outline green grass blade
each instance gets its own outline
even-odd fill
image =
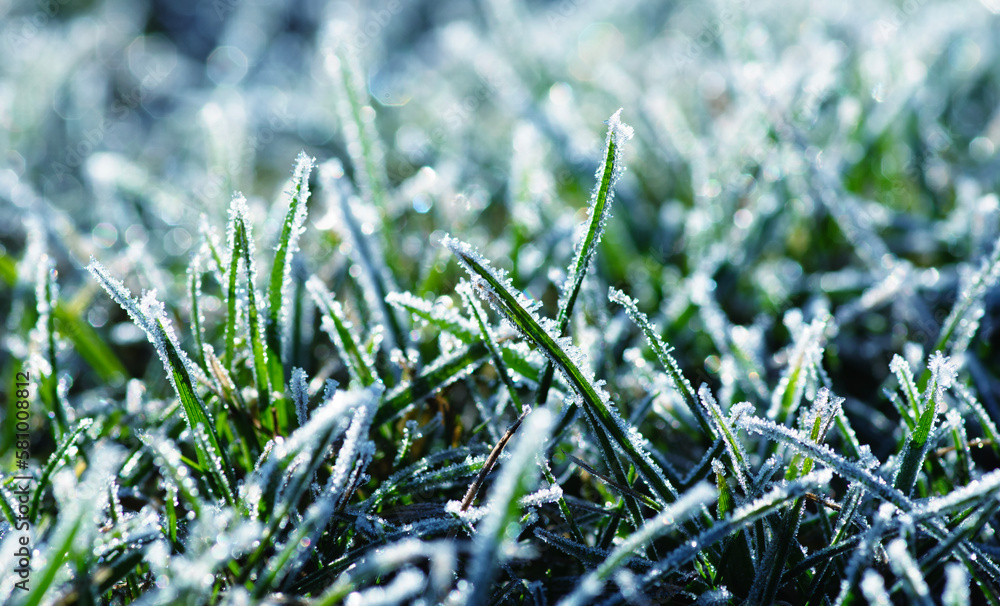
[[[605,583],[631,557],[660,536],[669,531],[678,529],[680,523],[699,511],[701,507],[715,501],[716,490],[709,483],[700,483],[685,493],[677,500],[623,541],[602,561],[598,567],[579,582],[576,589],[568,596],[559,602],[559,606],[581,606],[589,603],[599,595]]]
[[[480,338],[477,326],[471,322],[454,307],[447,307],[438,303],[433,303],[408,292],[392,292],[387,297],[387,302],[395,307],[408,313],[438,330],[450,333],[466,344],[474,342]]]
[[[547,409],[538,408],[528,414],[512,454],[503,464],[488,502],[489,512],[477,527],[473,540],[473,553],[470,571],[471,593],[465,603],[476,606],[486,603],[493,586],[496,567],[504,556],[504,546],[513,544],[520,533],[521,506],[518,500],[532,491],[539,480],[540,471],[534,460],[538,445],[547,442],[554,423],[553,416]]]
[[[40,380],[40,393],[41,399],[49,409],[55,422],[53,429],[57,440],[69,430],[66,404],[58,390],[59,372],[57,356],[57,348],[58,337],[56,331],[54,311],[58,303],[58,287],[54,260],[44,255],[38,269],[38,279],[36,285],[36,308],[39,316],[36,326],[36,330],[46,364]]]
[[[507,318],[524,336],[544,353],[562,372],[580,399],[581,406],[594,423],[594,429],[600,441],[606,436],[614,442],[614,446],[622,451],[654,491],[657,497],[665,502],[674,500],[676,492],[626,427],[624,420],[608,407],[608,394],[579,366],[584,357],[576,350],[572,355],[566,350],[571,346],[558,337],[551,322],[547,322],[548,330],[542,327],[523,295],[515,291],[503,276],[495,273],[486,260],[480,257],[469,245],[446,236],[443,242],[459,259],[472,278],[474,287],[479,295],[487,300],[496,310]],[[616,459],[614,452],[605,450],[609,465]],[[615,478],[624,484],[623,478]]]
[[[246,201],[242,195],[236,194],[233,199],[230,214],[230,235],[231,249],[235,255],[237,250],[241,251],[246,283],[248,336],[253,362],[253,372],[257,389],[258,407],[261,411],[268,410],[273,402],[268,371],[268,357],[263,328],[263,321],[256,288],[256,275],[255,248],[252,233],[252,226]],[[287,427],[287,418],[281,418],[281,425]],[[274,386],[276,390],[283,389],[283,384]],[[276,433],[279,427],[274,427]]]
[[[359,338],[353,334],[351,323],[347,319],[342,307],[318,278],[314,276],[307,283],[307,290],[323,317],[323,328],[329,335],[340,352],[347,367],[352,381],[363,388],[373,385],[378,379],[373,360],[366,355],[359,344]]]
[[[938,409],[944,409],[943,390],[951,386],[956,368],[937,351],[927,364],[931,374],[931,382],[915,428],[907,440],[900,456],[901,461],[893,485],[908,496],[912,491],[919,473],[930,447],[929,439],[935,422]]]
[[[315,160],[300,151],[292,178],[288,210],[282,224],[282,228],[275,251],[275,255],[271,270],[268,292],[268,311],[265,328],[270,380],[271,385],[280,390],[285,384],[283,361],[288,343],[283,342],[289,321],[292,259],[298,250],[298,239],[303,230],[307,214],[307,204],[310,194],[308,180]]]
[[[234,473],[225,450],[220,444],[213,421],[195,387],[190,368],[191,364],[186,354],[178,347],[176,337],[164,311],[163,304],[156,300],[155,291],[145,294],[141,301],[135,301],[122,283],[110,275],[100,263],[92,260],[88,269],[116,302],[126,310],[135,324],[143,330],[157,351],[171,384],[181,403],[189,429],[194,432],[199,424],[204,426],[207,438],[204,447],[196,448],[199,463],[205,470],[211,465],[220,465],[217,475],[225,480],[224,485],[217,487],[232,502]]]
[[[73,430],[64,435],[56,450],[48,460],[37,481],[28,516],[32,523],[36,522],[42,495],[49,485],[52,474],[66,462],[67,454],[77,441],[93,424],[94,420],[90,418],[85,418],[78,422]]]
[[[558,314],[556,319],[557,333],[560,337],[564,334],[585,277],[602,237],[606,222],[609,217],[614,195],[614,187],[624,170],[622,160],[623,146],[634,134],[633,129],[620,121],[621,108],[607,120],[608,129],[606,138],[604,160],[596,172],[597,185],[591,197],[587,230],[576,246],[576,255],[561,293]],[[554,368],[548,363],[540,383],[536,398],[536,405],[545,404],[553,376]]]
[[[675,389],[679,392],[690,411],[695,417],[707,437],[714,438],[714,430],[713,425],[706,414],[704,408],[697,399],[691,384],[682,373],[679,365],[671,354],[671,350],[651,326],[646,315],[639,310],[634,300],[620,290],[610,287],[609,292],[609,299],[623,307],[629,317],[641,330],[647,342],[657,356],[667,373]]]
[[[489,351],[481,340],[443,355],[421,369],[420,373],[411,381],[400,384],[387,393],[374,423],[376,426],[380,426],[419,403],[429,396],[473,372],[489,357]]]

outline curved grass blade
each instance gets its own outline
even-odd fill
[[[473,287],[484,298],[560,369],[578,396],[583,410],[592,419],[594,432],[603,445],[605,440],[613,441],[614,448],[621,450],[650,486],[658,498],[666,503],[675,499],[676,492],[663,475],[618,414],[608,407],[609,396],[580,365],[585,361],[582,353],[575,350],[568,351],[572,346],[565,340],[558,337],[552,322],[546,322],[547,328],[543,327],[522,294],[514,291],[508,280],[495,272],[484,259],[467,244],[446,236],[443,242],[458,258],[472,278]],[[605,448],[605,455],[614,472],[616,458],[614,450]],[[627,484],[624,478],[615,473],[618,483]]]
[[[163,306],[155,297],[155,291],[148,293],[138,302],[131,298],[129,290],[119,281],[108,273],[104,266],[92,259],[88,269],[116,302],[126,310],[135,324],[143,330],[157,351],[171,384],[181,403],[184,417],[189,429],[194,432],[198,425],[203,425],[207,438],[204,444],[197,444],[196,449],[199,463],[204,470],[215,463],[222,466],[217,475],[224,480],[223,485],[218,487],[230,504],[234,503],[232,486],[234,479],[234,473],[226,452],[219,442],[214,423],[195,387],[187,355],[178,347],[176,337],[166,317]]]
[[[230,248],[234,257],[239,253],[242,257],[242,265],[246,282],[248,335],[253,361],[253,372],[257,389],[258,406],[261,411],[269,410],[272,402],[271,386],[268,371],[268,356],[263,331],[263,318],[260,313],[256,283],[255,248],[252,235],[252,225],[246,200],[241,194],[236,194],[233,199],[230,210],[229,238]],[[287,418],[280,418],[281,425],[287,427]],[[234,287],[234,278],[230,276],[230,289]],[[273,386],[278,390],[283,389],[283,384]],[[237,265],[231,265],[231,271],[237,269]],[[274,432],[278,432],[279,428],[274,426]],[[279,412],[284,412],[283,407]]]
[[[374,366],[374,362],[364,354],[359,344],[358,338],[352,333],[351,326],[342,308],[318,277],[313,276],[307,283],[306,287],[317,307],[323,315],[323,328],[330,336],[341,353],[343,357],[352,381],[363,387],[371,386],[379,379]]]
[[[430,302],[409,292],[392,292],[387,295],[386,301],[397,308],[402,310],[423,321],[440,331],[444,331],[454,335],[464,343],[469,344],[479,339],[477,327],[454,308]]]
[[[705,412],[705,408],[700,404],[690,383],[682,373],[679,365],[670,353],[671,349],[653,329],[646,315],[639,310],[634,300],[620,290],[610,286],[608,295],[610,300],[622,306],[631,320],[640,328],[647,342],[657,356],[667,373],[675,388],[679,392],[690,411],[697,419],[703,431],[708,437],[713,438],[715,433],[711,422]]]
[[[605,225],[609,217],[614,195],[614,188],[624,169],[622,162],[622,147],[634,134],[633,128],[620,121],[621,108],[609,118],[604,161],[595,174],[598,183],[591,196],[588,227],[581,240],[577,243],[575,258],[561,292],[558,315],[556,319],[557,335],[562,337],[568,324],[585,276],[602,237]],[[536,406],[545,404],[555,368],[548,362],[536,395]]]
[[[289,193],[289,206],[282,225],[282,229],[275,251],[274,261],[272,265],[268,293],[268,312],[265,327],[266,344],[268,351],[268,369],[271,385],[280,390],[285,383],[283,360],[288,346],[286,334],[289,322],[292,259],[298,250],[298,238],[304,230],[304,225],[307,214],[307,204],[310,194],[308,180],[313,166],[314,160],[301,151],[297,158]]]
[[[504,463],[489,500],[489,512],[479,525],[473,538],[473,554],[470,569],[471,592],[466,603],[475,606],[485,603],[494,580],[496,566],[502,558],[504,544],[514,543],[520,531],[521,508],[519,499],[533,490],[540,477],[540,469],[533,463],[538,445],[547,441],[554,423],[552,413],[541,407],[528,414],[523,426],[521,437],[508,460]]]
[[[627,562],[629,558],[666,532],[678,528],[679,524],[706,505],[716,500],[716,490],[709,483],[699,483],[685,493],[678,499],[622,542],[602,561],[597,569],[591,572],[577,584],[577,588],[568,596],[559,602],[559,606],[577,606],[589,603],[600,594],[606,581]]]
[[[47,368],[41,373],[40,390],[39,394],[51,412],[55,421],[54,427],[56,440],[69,430],[66,403],[59,392],[59,370],[57,362],[57,339],[54,311],[58,302],[58,287],[54,262],[49,256],[43,255],[38,268],[38,277],[36,285],[36,306],[38,313],[37,332]]]
[[[95,421],[91,418],[85,418],[78,422],[75,428],[70,432],[66,433],[56,450],[47,462],[38,479],[35,491],[32,498],[28,516],[32,523],[36,522],[40,501],[43,493],[48,486],[52,474],[63,464],[69,450],[73,447],[80,436],[92,426]]]

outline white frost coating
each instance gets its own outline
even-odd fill
[[[171,323],[165,312],[163,304],[157,300],[155,289],[143,294],[140,302],[136,302],[122,282],[111,276],[104,266],[92,258],[87,268],[108,293],[128,314],[134,323],[146,333],[148,339],[154,346],[166,372],[168,378],[176,394],[180,397],[180,391],[175,379],[167,348],[168,343],[175,352],[182,365],[180,370],[186,374],[189,380],[193,385],[192,370],[193,365],[184,351],[179,346]],[[210,423],[215,423],[197,391],[193,389],[192,394],[201,410]],[[181,408],[189,427],[196,421],[188,418],[186,407]]]
[[[876,494],[903,510],[910,510],[913,506],[912,501],[900,491],[894,488],[883,479],[857,463],[849,461],[835,452],[827,444],[814,444],[798,431],[758,417],[743,417],[738,425],[749,432],[768,435],[774,439],[789,445],[800,452],[833,469],[837,474],[849,479],[861,482],[867,490]]]
[[[563,490],[557,483],[537,491],[524,497],[520,501],[520,505],[525,508],[532,507],[538,507],[545,504],[557,502],[563,495]]]
[[[1000,494],[1000,469],[991,472],[971,482],[967,485],[957,489],[942,497],[933,497],[921,502],[920,506],[914,510],[913,515],[918,518],[925,517],[932,517],[962,509],[972,505],[971,501],[977,500],[986,495],[995,494]]]
[[[678,500],[671,504],[620,543],[597,569],[587,575],[574,592],[559,602],[559,606],[580,606],[591,602],[601,591],[605,583],[617,569],[649,543],[665,533],[675,528],[702,507],[714,501],[717,495],[714,486],[702,481],[683,494]]]
[[[978,271],[967,280],[963,280],[960,294],[948,317],[944,321],[938,341],[939,346],[956,356],[962,353],[978,328],[980,318],[983,312],[983,299],[988,291],[995,285],[1000,277],[1000,240],[998,240],[988,258],[983,260]]]
[[[768,419],[786,418],[794,413],[799,405],[808,383],[816,383],[817,368],[820,364],[824,353],[827,327],[832,319],[827,313],[804,326],[800,310],[792,310],[785,316],[785,323],[793,337],[793,343],[787,352],[788,364],[777,387],[772,394],[771,405],[767,413]],[[788,389],[793,389],[791,402],[786,404]]]
[[[484,597],[492,585],[493,573],[503,554],[503,545],[515,541],[517,533],[512,534],[509,525],[517,522],[517,516],[510,520],[509,504],[521,493],[532,488],[540,477],[540,469],[533,462],[538,445],[547,443],[555,421],[552,414],[547,408],[536,408],[526,416],[519,432],[517,443],[508,461],[504,461],[487,505],[492,509],[479,525],[473,539],[474,554],[470,569],[473,592]]]
[[[386,297],[386,302],[433,325],[457,335],[472,340],[478,336],[479,330],[478,326],[460,313],[457,308],[448,306],[435,302],[428,301],[409,292],[390,292]]]
[[[887,545],[886,551],[889,557],[889,563],[894,573],[908,585],[911,592],[923,602],[930,599],[929,594],[929,589],[917,564],[910,554],[905,540],[901,538],[896,538]]]
[[[958,369],[957,363],[952,362],[950,358],[942,355],[940,351],[936,351],[931,357],[928,363],[928,369],[931,373],[932,380],[936,383],[938,390],[947,390],[953,385],[957,377]]]
[[[287,246],[284,259],[281,278],[281,314],[279,320],[279,329],[282,336],[281,342],[287,345],[290,341],[290,323],[292,303],[289,299],[292,292],[292,259],[299,249],[299,237],[305,230],[305,222],[308,212],[307,202],[310,196],[309,181],[309,176],[316,160],[308,156],[304,151],[300,151],[297,157],[294,171],[289,190],[285,194],[289,199],[289,210],[293,212],[287,243],[279,236],[275,251],[280,252],[283,247]],[[290,207],[294,204],[295,208]]]
[[[946,577],[945,586],[942,596],[942,601],[944,606],[968,606],[970,603],[970,581],[965,567],[959,563],[953,562],[946,565],[945,570]]]
[[[622,109],[618,109],[607,121],[608,127],[603,161],[596,171],[595,178],[597,182],[591,196],[585,230],[575,245],[576,255],[560,293],[560,317],[564,324],[566,319],[563,315],[568,303],[568,297],[575,296],[599,244],[602,238],[606,223],[610,215],[616,184],[624,170],[622,163],[622,151],[625,143],[633,137],[634,130],[619,119]],[[607,190],[603,193],[606,197],[602,208],[597,209],[602,193],[604,177],[610,167],[611,172]],[[609,158],[607,152],[613,145],[613,152]],[[594,216],[594,212],[600,212],[598,216]],[[594,230],[592,235],[587,232]]]
[[[480,507],[474,506],[469,506],[463,510],[461,500],[449,500],[444,508],[446,512],[457,517],[467,524],[473,524],[478,522],[486,516],[492,510],[489,504]]]
[[[737,479],[745,495],[751,494],[750,485],[746,476],[748,470],[744,467],[749,458],[732,425],[723,414],[717,402],[706,384],[702,384],[699,390],[699,398],[711,421],[716,424],[718,434],[722,437],[736,474]],[[741,418],[746,412],[745,407],[740,407]]]
[[[384,586],[378,586],[362,591],[349,593],[344,602],[345,606],[394,606],[400,604],[412,604],[412,599],[421,594],[426,585],[426,579],[423,573],[414,568],[410,567],[398,572],[389,584]]]
[[[867,569],[864,573],[860,585],[863,594],[870,605],[875,606],[891,606],[891,600],[886,590],[882,576],[872,569]]]
[[[301,368],[297,367],[293,369],[289,385],[290,394],[295,405],[299,426],[304,426],[308,420],[308,384],[306,372]]]

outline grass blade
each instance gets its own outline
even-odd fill
[[[135,324],[144,331],[160,357],[171,384],[181,403],[185,420],[190,430],[194,433],[199,425],[203,426],[207,439],[196,447],[199,464],[206,470],[212,465],[221,465],[216,475],[223,480],[223,485],[217,487],[232,506],[235,500],[232,487],[234,473],[228,457],[217,436],[214,423],[195,387],[190,368],[191,364],[186,354],[178,347],[176,337],[166,317],[163,304],[156,300],[155,291],[145,294],[140,302],[132,299],[129,290],[119,281],[110,275],[100,263],[92,259],[88,269],[114,300],[125,309]]]
[[[556,333],[559,337],[564,334],[585,277],[602,237],[606,222],[609,217],[614,195],[614,187],[624,170],[622,159],[622,147],[634,134],[633,128],[620,121],[621,108],[607,120],[608,128],[606,139],[604,161],[596,172],[597,185],[591,196],[591,200],[588,211],[589,217],[586,231],[576,245],[576,255],[561,291],[558,314],[556,320]],[[553,376],[554,367],[547,363],[536,395],[536,405],[545,404]]]
[[[263,318],[260,312],[256,287],[256,274],[255,249],[252,233],[252,225],[246,200],[240,193],[233,198],[230,210],[229,239],[231,253],[235,259],[238,255],[242,257],[242,269],[246,282],[248,338],[253,360],[253,372],[257,389],[257,405],[262,412],[268,410],[272,404],[271,386],[268,373],[268,357],[263,330]],[[279,418],[281,426],[287,427],[287,418]],[[231,271],[236,269],[241,264],[235,263],[231,266]],[[230,289],[234,286],[233,276],[230,276]],[[283,388],[282,383],[273,387],[279,390]],[[280,428],[276,425],[272,428],[277,434]],[[277,412],[285,412],[283,408]]]
[[[308,180],[315,160],[300,151],[288,193],[289,204],[275,251],[274,261],[272,265],[268,293],[268,312],[265,327],[266,342],[268,353],[270,384],[280,390],[285,384],[283,363],[288,345],[286,334],[288,329],[289,317],[292,260],[298,249],[298,238],[304,230],[304,225],[307,214],[307,203],[310,194]]]
[[[586,576],[577,586],[575,591],[559,602],[559,606],[576,606],[586,604],[598,596],[608,579],[631,557],[646,545],[668,531],[677,529],[679,524],[706,505],[714,501],[716,496],[716,490],[708,483],[700,483],[682,495],[679,499],[669,506],[621,543],[603,560],[598,568]]]
[[[610,287],[609,292],[609,299],[623,307],[631,320],[639,327],[648,343],[664,367],[675,389],[679,392],[690,411],[697,419],[704,433],[709,437],[714,437],[713,424],[705,413],[705,409],[699,402],[690,383],[682,373],[679,365],[671,354],[671,350],[653,329],[646,315],[639,310],[634,300],[620,290]]]
[[[518,500],[532,491],[539,480],[540,471],[534,460],[538,444],[543,444],[548,440],[553,424],[552,414],[545,408],[532,410],[525,420],[520,438],[509,459],[504,463],[489,500],[489,514],[479,525],[473,538],[474,552],[470,571],[471,593],[465,603],[475,606],[485,603],[494,580],[496,565],[501,561],[504,545],[513,543],[520,533],[521,507]]]
[[[594,423],[594,429],[599,440],[610,435],[615,447],[622,451],[654,491],[658,498],[666,502],[672,501],[677,493],[638,443],[621,418],[608,407],[608,394],[580,367],[585,358],[578,351],[568,352],[570,345],[558,337],[550,321],[545,329],[532,312],[531,306],[520,293],[516,293],[502,275],[498,275],[469,245],[446,236],[443,242],[458,258],[472,278],[475,290],[537,347],[561,370],[580,399],[581,406]],[[610,465],[616,459],[613,451],[604,450]],[[623,477],[615,477],[618,482],[627,484]]]
[[[359,344],[359,338],[353,334],[351,323],[347,319],[342,307],[318,278],[314,276],[307,283],[307,289],[317,307],[322,314],[323,322],[323,329],[327,332],[342,355],[349,372],[352,381],[363,387],[367,387],[374,384],[378,379],[373,360],[366,356]]]

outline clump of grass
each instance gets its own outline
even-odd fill
[[[890,603],[1000,604],[1000,462],[992,296],[1000,271],[1000,241],[978,223],[991,199],[958,192],[929,219],[901,203],[891,212],[863,200],[866,191],[899,191],[881,180],[895,163],[887,104],[834,107],[833,89],[822,89],[798,111],[747,104],[736,126],[768,125],[756,148],[729,153],[725,131],[698,140],[679,107],[649,105],[612,113],[605,129],[581,127],[599,148],[585,168],[564,149],[548,160],[538,141],[573,143],[552,112],[518,123],[511,174],[487,197],[456,186],[469,178],[485,190],[497,175],[458,164],[447,149],[410,169],[380,134],[380,122],[353,53],[325,56],[345,149],[301,152],[276,202],[236,192],[225,206],[205,210],[187,259],[149,260],[129,248],[83,246],[78,235],[31,222],[19,257],[0,255],[10,371],[34,376],[28,510],[34,545],[31,590],[22,593],[4,576],[0,598],[11,603],[606,604],[823,604]],[[147,196],[164,213],[176,194],[124,158],[104,155],[89,168],[109,193]],[[0,473],[0,563],[9,571],[19,517],[18,478]],[[711,73],[700,84],[724,113],[728,100]],[[930,244],[922,248],[901,234],[917,217]],[[569,105],[573,97],[558,85],[544,88],[551,101]],[[891,107],[921,125],[926,116],[898,102]],[[851,110],[860,114],[857,130],[835,122]],[[11,432],[5,428],[0,460],[12,459]],[[72,262],[84,248],[93,254],[84,272]],[[686,150],[668,154],[667,132]],[[515,107],[529,88],[512,86]],[[397,137],[419,139],[416,126]]]

